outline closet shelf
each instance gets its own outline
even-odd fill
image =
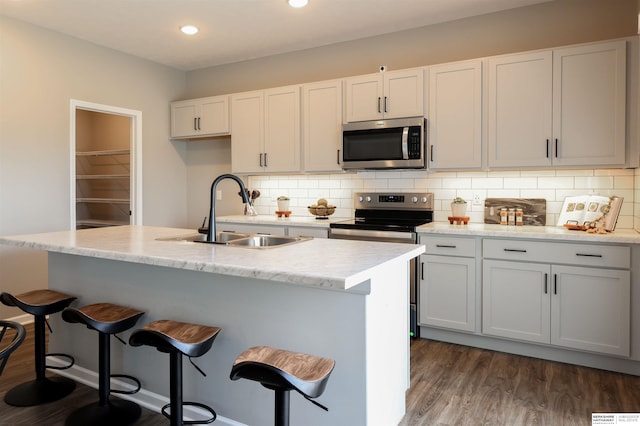
[[[97,203],[118,204],[129,204],[130,200],[128,199],[106,198],[78,198],[77,197],[76,202],[81,203]]]
[[[88,174],[90,175],[76,175],[76,179],[79,180],[105,179],[127,179],[131,176],[128,174],[104,174],[100,175],[96,174],[97,175]]]
[[[122,155],[128,155],[130,154],[130,150],[126,149],[121,149],[123,150],[102,150],[92,151],[76,152],[76,156],[101,156]]]
[[[87,220],[80,220],[76,221],[76,226],[96,227],[100,227],[117,226],[129,225],[129,221],[107,220],[99,220],[89,219]]]

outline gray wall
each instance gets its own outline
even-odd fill
[[[405,31],[317,48],[193,71],[187,74],[187,98],[245,91],[377,72],[379,65],[386,65],[392,70],[521,51],[630,36],[637,34],[638,0],[556,0],[549,2]]]
[[[0,17],[0,138],[0,236],[53,231],[69,229],[71,201],[70,156],[70,100],[74,99],[142,111],[143,133],[143,223],[150,225],[182,226],[186,221],[186,148],[183,142],[169,143],[169,102],[183,94],[186,86],[186,73],[14,20]],[[0,290],[16,293],[47,286],[46,253],[17,249],[0,244]],[[0,318],[12,317],[21,313],[17,308],[8,308],[0,304]]]

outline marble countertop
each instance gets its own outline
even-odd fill
[[[313,216],[291,216],[287,218],[283,217],[279,218],[275,215],[259,215],[255,216],[237,215],[223,216],[215,218],[217,223],[234,223],[255,224],[281,226],[296,226],[317,227],[328,228],[330,223],[333,223],[348,220],[351,218],[343,217],[337,217],[331,216],[327,219],[318,220]]]
[[[261,249],[237,247],[181,241],[157,241],[162,238],[195,235],[194,230],[173,228],[138,226],[119,226],[102,228],[0,237],[1,244],[61,253],[205,272],[283,282],[303,286],[311,286],[347,290],[371,278],[379,267],[390,261],[407,261],[423,253],[424,245],[380,243],[347,240],[313,239],[286,246]]]
[[[490,224],[451,225],[443,222],[433,222],[416,228],[419,233],[430,234],[448,234],[464,236],[498,237],[503,238],[519,238],[553,240],[581,242],[615,243],[636,244],[640,244],[640,234],[632,229],[618,229],[613,232],[605,234],[600,234],[588,233],[584,231],[576,231],[568,230],[562,227],[548,226],[509,226]]]

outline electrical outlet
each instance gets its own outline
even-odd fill
[[[218,201],[222,200],[222,190],[216,190],[216,200]]]
[[[475,205],[482,205],[482,202],[480,194],[476,193],[473,194],[473,199],[472,204]]]

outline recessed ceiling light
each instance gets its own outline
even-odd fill
[[[307,5],[308,4],[308,0],[288,0],[288,4],[292,7],[297,8],[301,8]]]
[[[199,31],[197,27],[193,25],[184,25],[180,27],[180,29],[184,34],[191,35],[195,35]]]

